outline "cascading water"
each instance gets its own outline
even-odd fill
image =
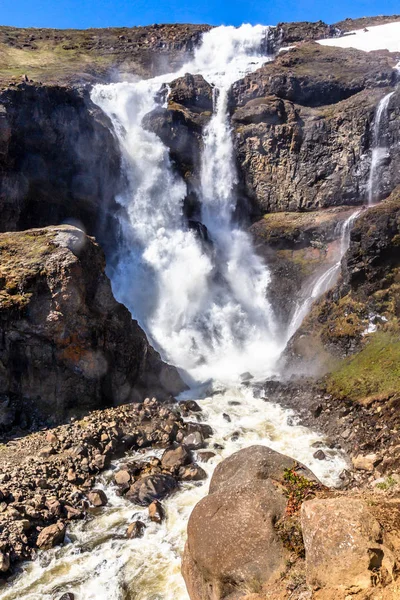
[[[271,58],[262,55],[260,49],[268,34],[268,27],[244,25],[240,28],[222,27],[207,32],[192,61],[179,72],[136,83],[123,83],[95,87],[91,97],[111,118],[122,149],[129,189],[119,201],[127,212],[121,219],[122,239],[117,266],[111,276],[115,294],[133,313],[165,358],[185,371],[196,381],[217,379],[227,382],[237,381],[242,371],[250,371],[256,376],[262,377],[270,373],[281,348],[275,334],[273,313],[266,297],[269,275],[268,269],[254,252],[249,236],[234,223],[236,173],[231,132],[228,117],[228,91],[233,82]],[[185,184],[173,171],[166,148],[157,136],[141,127],[143,116],[157,106],[154,96],[162,84],[186,73],[200,74],[217,89],[214,115],[204,133],[204,147],[200,182],[201,218],[212,240],[213,251],[208,253],[183,218],[182,207],[186,191]]]
[[[255,253],[248,235],[238,227],[233,217],[236,203],[235,190],[237,177],[227,108],[228,92],[232,83],[267,60],[260,50],[269,28],[245,25],[240,28],[222,27],[207,32],[193,60],[179,72],[144,81],[96,86],[91,97],[110,116],[121,148],[129,191],[118,199],[124,211],[121,217],[121,240],[116,264],[111,275],[114,291],[119,300],[128,306],[166,358],[183,369],[195,381],[220,380],[224,386],[224,391],[199,400],[205,421],[211,423],[214,431],[211,443],[217,444],[217,456],[204,466],[209,476],[221,459],[250,444],[264,444],[306,463],[323,482],[333,485],[346,463],[341,455],[323,445],[327,460],[319,461],[313,457],[313,442],[323,443],[318,435],[296,424],[292,413],[254,394],[251,388],[237,384],[239,374],[247,370],[257,377],[270,375],[282,347],[275,332],[273,313],[266,299],[269,271]],[[72,543],[39,555],[38,560],[24,567],[24,572],[0,593],[1,600],[50,600],[64,592],[74,592],[78,600],[187,600],[188,596],[180,572],[180,557],[184,544],[187,519],[193,507],[207,491],[207,483],[183,485],[181,491],[165,501],[166,521],[160,526],[150,522],[144,510],[117,496],[109,474],[103,477],[101,485],[106,486],[109,503],[94,519],[74,526],[69,533]],[[212,253],[205,251],[201,242],[188,227],[183,217],[182,205],[186,192],[185,184],[173,171],[167,149],[158,137],[142,127],[142,118],[156,106],[154,97],[161,85],[186,73],[201,74],[216,87],[214,115],[205,131],[200,181],[201,218],[213,243]],[[143,539],[126,540],[126,525],[138,517],[148,525]],[[226,422],[225,413],[230,413],[231,421]]]
[[[307,288],[303,298],[298,301],[295,310],[291,319],[287,331],[286,338],[288,341],[300,326],[303,320],[308,313],[314,301],[331,288],[337,280],[340,272],[342,259],[349,248],[351,230],[354,222],[360,213],[360,210],[355,210],[346,220],[339,224],[338,238],[340,238],[340,244],[337,261],[320,275],[315,278]]]
[[[379,101],[374,120],[373,130],[372,149],[371,164],[368,185],[368,204],[369,206],[373,205],[375,201],[379,199],[379,193],[378,186],[380,178],[379,176],[380,168],[388,155],[388,151],[387,147],[384,143],[384,137],[382,134],[382,125],[388,117],[388,109],[391,97],[395,92],[390,92]]]

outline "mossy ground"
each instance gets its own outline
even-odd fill
[[[400,395],[400,334],[392,331],[379,331],[368,336],[368,340],[363,349],[353,357],[346,359],[331,373],[327,377],[327,391],[337,398],[347,398],[357,402],[370,399],[384,399]]]
[[[47,233],[42,230],[30,230],[29,232],[5,233],[0,235],[0,308],[5,309],[13,307],[23,307],[28,304],[31,296],[29,289],[29,282],[43,271],[45,257],[54,250],[53,234]]]

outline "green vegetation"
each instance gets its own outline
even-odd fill
[[[313,496],[320,486],[317,482],[310,480],[296,472],[296,465],[292,468],[284,469],[283,480],[284,491],[288,498],[286,513],[290,516],[297,512],[304,501],[311,496]]]
[[[397,483],[396,478],[395,480],[392,476],[388,476],[386,480],[383,482],[377,484],[376,486],[377,488],[385,491],[395,486]]]
[[[341,362],[338,368],[327,376],[327,391],[337,398],[348,398],[357,401],[368,398],[385,399],[400,394],[400,335],[393,331],[380,331],[370,335],[367,344],[358,354]]]

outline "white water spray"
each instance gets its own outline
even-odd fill
[[[340,273],[342,260],[349,247],[351,230],[354,222],[360,213],[360,210],[356,210],[344,221],[338,225],[338,236],[340,239],[340,245],[336,262],[313,280],[307,288],[306,292],[303,296],[297,303],[296,308],[290,321],[287,332],[286,338],[288,341],[300,326],[303,320],[308,313],[314,301],[320,297],[333,286],[336,282]]]
[[[227,382],[237,381],[241,372],[250,371],[258,378],[269,375],[282,348],[276,339],[273,313],[265,295],[270,276],[268,270],[254,251],[249,235],[234,223],[236,173],[227,106],[229,89],[233,82],[270,59],[260,51],[268,33],[267,27],[245,25],[239,28],[219,27],[205,34],[192,62],[184,66],[180,72],[140,82],[96,86],[91,97],[111,118],[123,153],[125,170],[129,184],[128,192],[117,200],[126,210],[126,216],[121,218],[122,240],[116,269],[111,275],[115,296],[129,308],[166,359],[184,370],[196,381],[215,379]],[[214,115],[204,133],[200,192],[202,220],[208,230],[213,246],[211,251],[207,251],[183,218],[182,210],[186,189],[184,182],[174,173],[169,159],[168,150],[157,136],[141,127],[143,116],[157,106],[154,97],[161,85],[187,72],[201,75],[216,88],[216,103]]]
[[[388,149],[382,138],[382,129],[381,124],[387,119],[390,100],[394,92],[391,92],[383,97],[378,104],[374,120],[373,132],[372,149],[371,164],[368,185],[368,205],[371,206],[378,198],[378,193],[379,175],[380,169],[383,163],[388,156]]]

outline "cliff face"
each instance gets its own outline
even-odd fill
[[[58,421],[71,414],[80,414],[87,410],[140,399],[147,394],[156,394],[163,399],[186,389],[175,369],[165,364],[149,344],[144,333],[125,307],[115,301],[108,278],[104,273],[105,261],[100,247],[80,230],[67,225],[0,235],[0,319],[2,333],[0,347],[0,393],[2,400],[2,425],[7,426],[18,420],[21,410]]]
[[[316,44],[305,44],[279,56],[276,60],[238,82],[232,88],[231,100],[238,165],[245,195],[253,200],[255,211],[310,210],[343,204],[362,204],[366,199],[366,187],[370,165],[370,150],[372,141],[371,124],[377,103],[396,82],[396,73],[393,68],[398,58],[387,53],[368,54],[357,50],[323,47]],[[393,130],[391,161],[392,186],[398,183],[396,146],[398,142],[399,95],[393,101],[391,123]]]
[[[23,84],[15,88],[11,88],[0,93],[0,231],[11,231],[53,224],[57,225],[68,220],[81,222],[90,234],[99,234],[102,229],[108,229],[108,209],[114,207],[114,198],[120,188],[120,158],[119,151],[104,114],[90,102],[88,91],[70,87],[30,85]]]

